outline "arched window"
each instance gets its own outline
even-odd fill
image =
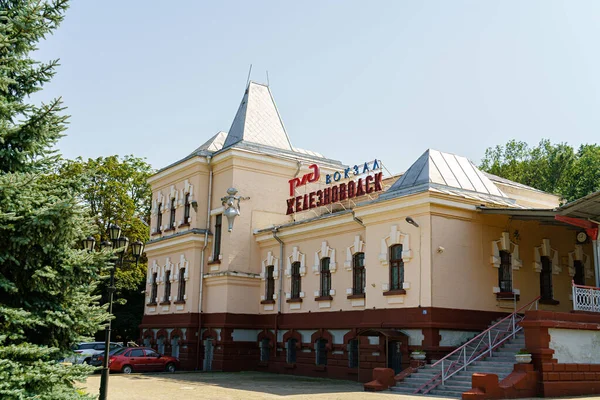
[[[165,348],[165,337],[161,335],[161,336],[158,337],[157,342],[157,350],[160,354],[164,354]]]
[[[181,268],[179,271],[179,277],[178,282],[179,280],[178,295],[178,301],[182,302],[184,301],[186,281],[185,280],[185,268]]]
[[[162,203],[159,203],[157,209],[157,225],[156,230],[159,234],[161,232],[162,220]]]
[[[553,293],[552,270],[552,262],[549,256],[541,256],[541,260],[542,268],[540,275],[540,292],[541,300],[553,300]]]
[[[403,246],[402,244],[398,244],[390,247],[390,290],[403,290],[404,274],[404,262],[402,258]]]
[[[175,228],[176,212],[176,202],[175,198],[172,198],[171,200],[170,219],[169,227],[170,229],[174,229]]]
[[[364,294],[365,284],[366,286],[365,278],[364,253],[356,253],[353,257],[353,295],[359,295]]]
[[[270,351],[270,342],[268,338],[262,338],[260,342],[260,361],[264,362],[269,361]]]
[[[183,224],[186,224],[190,222],[188,220],[190,216],[190,202],[189,197],[190,199],[190,194],[188,193],[187,192],[185,196],[184,209],[184,217]]]
[[[265,295],[265,299],[268,300],[272,300],[273,298],[275,286],[274,273],[274,267],[275,266],[271,265],[266,267]]]
[[[349,368],[357,368],[358,366],[358,346],[359,342],[358,338],[349,341],[347,346],[348,356],[348,364]]]
[[[297,340],[293,338],[287,340],[286,345],[286,362],[290,364],[295,363],[296,361],[296,348]]]
[[[317,339],[315,347],[316,359],[316,365],[327,365],[327,341],[326,339],[320,338],[321,339]]]
[[[500,258],[500,265],[498,269],[499,277],[499,282],[500,292],[512,293],[512,266],[511,253],[503,250],[499,252]]]
[[[330,259],[329,257],[325,257],[321,259],[320,272],[320,296],[325,297],[330,295],[331,285]]]
[[[301,263],[299,262],[292,263],[291,280],[291,298],[295,299],[300,298],[301,286],[301,278],[300,271]]]
[[[174,336],[171,340],[171,349],[172,347],[171,355],[172,357],[179,358],[179,336]]]

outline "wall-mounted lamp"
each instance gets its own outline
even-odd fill
[[[190,203],[196,213],[198,210],[198,204],[197,200],[192,200]]]
[[[405,219],[407,223],[408,223],[418,228],[419,226],[419,224],[415,221],[414,220],[412,217],[408,216]]]
[[[223,215],[227,218],[228,222],[228,231],[231,232],[233,228],[233,224],[236,217],[240,215],[240,200],[249,200],[249,197],[236,196],[238,190],[234,188],[229,188],[227,191],[227,196],[221,198],[222,204],[225,209]]]

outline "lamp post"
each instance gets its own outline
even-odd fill
[[[126,236],[121,236],[121,228],[115,224],[110,224],[108,231],[109,239],[101,243],[101,251],[112,251],[114,248],[117,256],[116,263],[110,271],[110,280],[108,289],[109,299],[109,305],[108,312],[112,315],[113,296],[115,289],[114,277],[115,269],[122,266],[125,254],[129,244],[129,240]],[[105,344],[103,364],[101,374],[101,378],[99,400],[107,400],[109,369],[109,357],[111,329],[111,319],[109,319],[105,328]],[[144,250],[144,245],[141,241],[137,241],[131,244],[132,254],[135,260],[137,266],[138,261]],[[91,236],[82,241],[84,248],[89,251],[93,251],[95,243],[95,239]]]

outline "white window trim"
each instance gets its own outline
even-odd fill
[[[556,275],[562,272],[562,269],[559,262],[559,255],[557,250],[551,248],[550,239],[542,239],[542,245],[534,248],[534,258],[533,267],[536,272],[541,273],[542,269],[541,257],[545,256],[549,257],[552,261],[552,273]]]
[[[584,265],[584,274],[586,279],[591,279],[594,277],[593,270],[591,266],[591,258],[583,252],[583,245],[576,245],[574,251],[568,253],[568,262],[569,276],[574,277],[576,271],[575,270],[574,261],[582,261]]]
[[[389,265],[389,248],[397,244],[402,244],[403,248],[402,254],[402,258],[405,264],[409,262],[412,258],[412,251],[410,247],[410,235],[402,232],[398,229],[398,225],[390,225],[390,234],[384,238],[381,239],[381,252],[379,255],[379,260],[382,265],[386,267]]]
[[[287,259],[286,269],[285,273],[287,277],[291,279],[291,275],[292,265],[295,262],[300,262],[300,277],[304,277],[306,273],[306,259],[305,254],[300,252],[297,246],[292,247],[292,253]]]
[[[313,271],[316,275],[320,275],[320,264],[322,258],[329,258],[330,260],[329,268],[331,273],[335,272],[337,268],[336,257],[336,250],[329,247],[327,241],[323,241],[321,245],[321,249],[315,252]]]
[[[343,263],[347,271],[353,271],[353,261],[355,253],[364,253],[364,248],[366,243],[362,241],[360,235],[355,235],[354,241],[352,245],[346,248],[346,261]]]

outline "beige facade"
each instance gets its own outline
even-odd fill
[[[594,285],[594,266],[591,244],[575,242],[576,230],[545,215],[541,219],[526,213],[537,209],[552,210],[559,205],[559,197],[483,173],[465,158],[428,149],[404,174],[384,177],[378,192],[376,175],[382,171],[374,160],[359,160],[356,169],[314,153],[292,147],[267,87],[250,83],[229,133],[217,134],[189,156],[159,171],[150,181],[153,189],[151,239],[146,247],[149,262],[142,336],[152,341],[181,338],[182,364],[187,368],[207,368],[209,339],[219,344],[218,368],[255,368],[257,340],[274,340],[274,357],[285,365],[286,340],[297,336],[302,353],[314,351],[316,338],[328,337],[331,355],[346,357],[349,340],[356,339],[360,329],[391,327],[409,337],[402,348],[424,348],[442,353],[484,327],[497,316],[509,312],[543,295],[543,309],[571,311],[571,282],[578,269],[584,268],[585,284]],[[238,190],[240,208],[230,233],[222,199],[232,187]],[[357,254],[364,254],[364,286],[358,283]],[[244,347],[248,359],[237,366],[227,351],[240,355]],[[325,192],[334,197],[334,187],[339,198],[324,205]],[[369,339],[364,346],[383,346],[381,340]],[[321,175],[311,183],[316,164]],[[296,178],[298,184],[290,194],[290,182]],[[328,272],[323,272],[324,259],[328,259]],[[345,374],[341,368],[329,376]],[[392,261],[393,248],[400,254]]]

